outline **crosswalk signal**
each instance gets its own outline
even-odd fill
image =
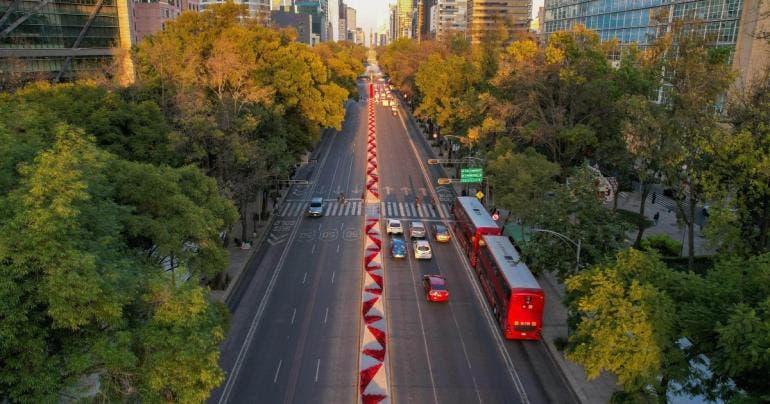
[[[447,185],[451,183],[451,179],[447,178],[438,178],[437,182],[438,182],[439,185]]]

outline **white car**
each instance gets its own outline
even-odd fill
[[[393,234],[404,234],[403,227],[400,220],[396,219],[390,219],[387,221],[386,232],[388,235]]]
[[[429,242],[426,240],[414,240],[413,245],[414,255],[415,259],[432,259],[432,251]]]

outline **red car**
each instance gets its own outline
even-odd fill
[[[424,275],[423,280],[423,285],[426,295],[426,301],[443,302],[448,301],[449,293],[446,287],[446,281],[444,277],[440,275]]]

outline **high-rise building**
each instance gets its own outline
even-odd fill
[[[431,39],[436,37],[438,23],[438,6],[434,4],[430,8],[429,30]]]
[[[328,31],[327,36],[327,40],[332,41],[336,41],[339,37],[339,30],[340,26],[339,21],[339,0],[321,0],[326,3],[328,19],[327,28]]]
[[[388,35],[391,41],[397,39],[398,27],[398,9],[396,4],[391,4],[389,7],[389,24]],[[374,43],[371,40],[370,43]]]
[[[355,43],[364,46],[365,44],[365,33],[362,28],[358,27],[357,27],[355,31]]]
[[[416,38],[419,40],[432,38],[431,33],[430,25],[432,17],[431,13],[435,4],[435,0],[417,0],[417,23]]]
[[[468,20],[467,31],[467,35],[472,44],[480,44],[491,32],[501,29],[524,32],[528,31],[531,12],[532,0],[509,0],[505,1],[497,0],[467,0],[467,16]]]
[[[297,41],[310,45],[314,45],[312,38],[312,15],[297,13],[292,10],[290,6],[285,6],[287,8],[271,11],[271,24],[277,27],[284,28],[293,28],[297,33]]]
[[[0,0],[0,81],[4,82],[15,76],[18,80],[35,79],[69,80],[93,75],[119,59],[121,70],[117,74],[125,83],[133,80],[133,69],[128,51],[132,44],[131,13],[131,0],[101,1],[84,2],[72,0],[43,1]]]
[[[760,0],[647,0],[641,2],[591,0],[587,1],[567,0],[545,0],[545,11],[544,30],[545,36],[555,32],[569,29],[579,23],[597,32],[602,41],[617,39],[622,49],[635,42],[641,49],[650,46],[658,39],[671,30],[673,21],[686,20],[701,22],[699,32],[703,35],[712,35],[715,46],[731,48],[734,67],[739,71],[742,78],[753,78],[754,73],[766,67],[768,60],[768,45],[766,40],[757,38],[754,34],[768,29],[768,22],[762,20],[762,14],[768,11],[767,3]]]
[[[441,38],[454,33],[465,33],[467,24],[467,0],[438,0],[437,7],[437,37]]]
[[[182,13],[186,11],[198,11],[199,7],[198,0],[131,0],[133,4],[131,13],[132,21],[132,35],[133,43],[136,44],[146,37],[162,30],[167,22],[176,18]]]
[[[397,19],[396,38],[413,38],[413,32],[412,28],[413,22],[413,15],[414,11],[413,0],[398,0],[396,4],[397,8]]]
[[[307,14],[311,16],[312,23],[311,38],[314,34],[320,42],[328,41],[327,33],[328,35],[327,26],[327,10],[324,6],[326,2],[318,0],[301,0],[293,2],[298,12],[302,14]]]
[[[270,0],[232,0],[236,4],[242,4],[246,6],[249,12],[250,16],[258,20],[262,24],[266,26],[270,24],[270,15],[271,5]],[[199,8],[204,11],[205,8],[215,4],[222,4],[224,0],[200,0]]]
[[[356,9],[346,5],[346,13],[345,17],[347,24],[347,39],[351,41],[355,41],[355,32],[357,28],[357,22],[356,15],[357,17]]]

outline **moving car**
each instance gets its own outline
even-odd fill
[[[386,234],[390,235],[391,234],[403,234],[403,228],[401,223],[400,220],[396,219],[388,219],[386,229]]]
[[[312,197],[306,212],[308,216],[315,217],[319,217],[323,215],[323,197]]]
[[[432,253],[430,245],[427,240],[418,240],[413,241],[413,246],[415,259],[432,259]]]
[[[449,242],[451,238],[450,232],[447,227],[442,224],[434,224],[432,227],[434,237],[437,242]]]
[[[397,258],[404,258],[406,255],[406,245],[404,240],[400,238],[393,238],[391,241],[391,253],[392,257]]]
[[[423,275],[423,287],[425,291],[427,301],[440,302],[447,302],[449,295],[446,285],[446,278],[440,275]]]
[[[424,238],[426,235],[426,230],[422,222],[416,221],[410,223],[410,237],[413,238]]]
[[[391,111],[394,116],[398,115],[398,106],[397,108],[394,104],[394,106],[391,106]]]

